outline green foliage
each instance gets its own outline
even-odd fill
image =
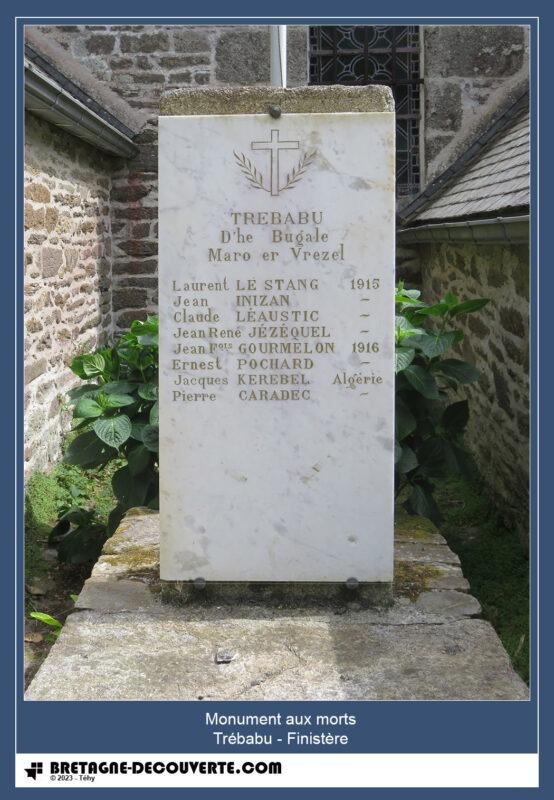
[[[463,572],[470,584],[471,592],[481,603],[484,617],[494,626],[516,669],[525,681],[529,681],[529,562],[515,526],[505,527],[493,503],[483,490],[483,481],[475,471],[469,479],[459,475],[437,483],[436,497],[445,518],[440,530],[454,551],[459,555]]]
[[[28,478],[25,489],[25,578],[28,583],[35,576],[45,573],[46,565],[42,557],[42,552],[52,521],[56,516],[58,509],[58,487],[54,475],[36,472]]]
[[[51,532],[50,543],[57,546],[60,560],[73,564],[83,563],[97,558],[105,541],[114,531],[126,511],[133,506],[144,505],[154,509],[158,507],[158,318],[150,315],[145,322],[137,321],[110,347],[104,347],[94,352],[77,356],[70,365],[73,372],[85,382],[68,393],[73,410],[73,429],[77,434],[68,445],[64,458],[65,463],[89,471],[105,470],[109,464],[116,463],[120,467],[112,474],[112,488],[118,505],[109,512],[107,526],[103,524],[95,512],[82,507],[78,501],[62,508],[57,524]]]
[[[79,507],[73,507],[60,515],[57,523],[51,530],[48,541],[49,547],[57,547],[59,559],[63,562],[74,565],[96,560],[106,538],[106,527],[97,516],[95,511]]]
[[[479,373],[474,366],[462,360],[442,357],[463,339],[463,334],[456,326],[457,317],[482,309],[489,301],[481,298],[460,302],[452,292],[448,292],[439,303],[430,305],[423,302],[419,291],[405,289],[402,281],[396,289],[396,359],[396,412],[395,479],[397,495],[406,492],[405,508],[411,513],[427,517],[440,524],[441,516],[433,496],[436,480],[452,474],[467,474],[471,467],[471,458],[463,445],[463,434],[468,421],[469,409],[467,399],[450,403],[449,399],[458,394],[461,386],[478,380]]]
[[[51,633],[47,640],[54,641],[60,634],[63,626],[61,622],[47,613],[31,611],[29,616],[49,626]]]
[[[48,562],[43,559],[43,550],[47,545],[53,523],[73,508],[87,506],[96,510],[95,522],[105,527],[107,518],[114,504],[114,498],[111,482],[113,474],[124,462],[116,460],[102,469],[84,470],[77,466],[61,463],[47,473],[36,471],[27,479],[25,495],[25,581],[30,584],[34,577],[48,573]]]

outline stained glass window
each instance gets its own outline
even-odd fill
[[[420,188],[419,122],[420,116],[420,67],[419,26],[311,26],[310,31],[310,84],[384,84],[390,86],[395,97],[397,126],[396,136],[397,174],[397,196],[414,195]]]

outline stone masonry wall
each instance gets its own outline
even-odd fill
[[[51,26],[40,29],[54,38],[132,106],[152,112],[147,124],[135,139],[141,153],[134,159],[122,163],[114,174],[111,193],[113,248],[113,312],[116,329],[124,329],[132,320],[157,310],[157,254],[158,250],[157,199],[157,119],[160,95],[165,90],[189,85],[198,86],[231,84],[242,85],[269,83],[269,31],[267,26],[227,26],[117,25],[113,26]],[[307,27],[290,27],[289,32],[289,85],[307,83]]]
[[[481,472],[508,524],[516,524],[525,543],[528,537],[529,443],[529,254],[527,246],[430,244],[420,246],[424,298],[435,302],[450,289],[462,299],[484,296],[492,301],[480,312],[460,318],[466,336],[460,347],[460,356],[475,364],[482,373],[481,381],[465,388],[470,400],[470,420],[465,440],[474,454]]]
[[[423,28],[424,100],[424,117],[422,123],[424,127],[425,168],[424,185],[439,174],[468,147],[478,131],[489,125],[496,110],[522,89],[528,79],[528,32],[526,26],[486,25],[454,25],[450,26],[427,26]]]
[[[95,25],[87,26],[51,26],[40,28],[132,106],[151,113],[136,141],[140,154],[130,161],[111,159],[29,117],[29,182],[45,188],[30,189],[27,199],[27,400],[29,436],[26,455],[29,467],[42,466],[59,454],[60,430],[57,397],[72,381],[64,362],[74,353],[127,326],[131,320],[157,310],[157,116],[161,92],[186,85],[261,84],[269,81],[269,34],[267,26]],[[517,88],[527,75],[526,30],[519,26],[424,27],[425,139],[429,179],[453,159],[486,111],[496,107],[510,88]],[[508,408],[516,410],[511,422],[526,413],[522,374],[515,384],[508,371],[516,373],[511,354],[525,346],[513,332],[489,336],[486,346],[475,344],[491,359],[495,348],[510,358],[501,367],[486,363],[487,402],[493,402],[492,387],[507,385],[495,414],[509,416]],[[307,84],[307,27],[289,27],[289,84]],[[426,264],[437,269],[435,287],[452,283],[448,274],[456,272],[460,294],[483,294],[483,286],[468,283],[451,249]],[[417,255],[412,248],[399,249],[399,264],[407,280],[417,280]],[[506,308],[522,297],[507,298],[507,284],[501,288]],[[519,431],[511,444],[513,453],[522,446]],[[488,276],[488,266],[473,266],[473,272]],[[526,318],[521,307],[513,310]]]
[[[25,159],[24,218],[25,238],[24,313],[25,335],[25,472],[46,467],[60,456],[61,437],[69,422],[69,415],[62,413],[62,394],[77,380],[66,366],[74,355],[84,349],[95,347],[104,341],[111,328],[111,268],[109,196],[111,163],[96,150],[68,134],[29,114],[26,118],[25,137],[26,152]]]
[[[84,26],[49,26],[40,28],[132,106],[152,113],[136,140],[141,153],[131,161],[123,162],[113,176],[112,195],[113,273],[113,310],[116,329],[124,329],[131,320],[157,309],[157,116],[161,92],[182,86],[247,85],[269,82],[269,34],[267,26],[113,25]],[[527,77],[527,34],[524,26],[425,26],[423,30],[425,163],[428,181],[442,170],[468,145],[474,129],[504,101],[508,89],[519,86]],[[307,84],[307,26],[289,26],[289,85]],[[402,270],[416,280],[416,270],[410,254],[399,253]]]

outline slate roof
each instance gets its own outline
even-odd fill
[[[407,216],[407,223],[434,222],[472,217],[495,217],[529,205],[530,193],[530,158],[529,113],[527,108],[485,146],[467,165],[446,184],[445,188],[435,194],[414,213]]]

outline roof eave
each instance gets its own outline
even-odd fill
[[[414,227],[402,228],[398,230],[399,241],[403,244],[436,243],[443,243],[448,242],[478,244],[526,244],[529,240],[529,214],[514,216],[499,216],[494,218],[462,221],[445,221]]]
[[[138,154],[138,148],[132,140],[66,91],[54,80],[40,71],[30,61],[25,62],[25,107],[28,111],[69,132],[75,136],[113,155],[128,158]]]

